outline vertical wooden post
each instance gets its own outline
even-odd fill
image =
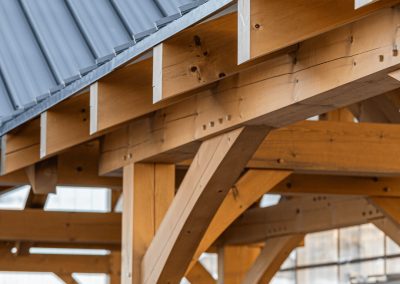
[[[110,255],[110,267],[109,280],[110,278],[109,284],[120,284],[121,282],[121,252],[117,251],[113,251]]]
[[[225,246],[218,249],[218,284],[240,284],[243,280],[246,273],[252,265],[258,256],[260,252],[260,247],[253,246]]]
[[[124,167],[123,172],[123,197],[122,244],[121,283],[125,284],[140,283],[141,279],[140,270],[142,259],[155,234],[158,227],[173,198],[175,190],[175,169],[174,165],[151,164],[131,164]]]

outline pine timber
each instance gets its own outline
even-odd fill
[[[40,159],[39,155],[40,143],[40,119],[34,119],[2,137],[1,150],[1,162],[0,171],[2,175],[24,168],[36,162]]]
[[[281,266],[292,251],[299,246],[300,243],[304,241],[305,235],[302,234],[294,235],[268,239],[265,243],[263,248],[254,263],[251,267],[247,272],[244,279],[241,283],[245,284],[266,283],[270,283],[273,277],[279,270]]]
[[[306,121],[282,128],[273,130],[264,141],[248,163],[247,167],[263,169],[291,169],[296,172],[305,173],[352,175],[370,175],[374,176],[391,175],[398,175],[400,171],[399,159],[397,159],[399,150],[397,146],[400,139],[399,125],[375,124],[364,124],[327,121]],[[121,131],[108,138],[114,140],[105,140],[99,167],[102,174],[116,169],[127,163],[130,158],[135,159],[134,151],[141,146],[129,140],[128,132]],[[194,149],[186,149],[182,155],[181,151],[175,155],[168,156],[168,161],[173,162],[194,156]]]
[[[218,249],[218,284],[241,284],[247,271],[251,267],[258,256],[260,254],[261,248],[257,246],[225,246]]]
[[[223,234],[220,241],[229,244],[244,244],[255,243],[266,240],[270,238],[298,234],[303,234],[369,223],[375,220],[384,218],[383,214],[372,205],[365,198],[359,197],[342,197],[320,196],[310,196],[308,197],[296,198],[271,207],[253,209],[246,212]]]
[[[202,238],[214,215],[227,194],[230,188],[236,181],[248,160],[269,131],[265,127],[251,127],[238,129],[203,142],[188,171],[150,246],[147,251],[142,263],[143,283],[176,283],[182,278]]]
[[[102,187],[107,187],[115,189],[119,189],[122,188],[122,180],[120,177],[104,176],[99,176],[98,172],[99,154],[99,149],[100,145],[98,141],[94,141],[81,145],[77,146],[57,156],[58,161],[57,172],[58,180],[56,185],[71,186]],[[0,185],[9,186],[20,186],[30,183],[25,170],[18,170],[0,177]]]
[[[58,182],[58,161],[57,157],[53,157],[48,159],[32,165],[26,168],[26,173],[33,192],[36,194],[41,194],[56,193],[56,186]]]
[[[310,175],[294,174],[287,178],[272,189],[270,193],[275,193],[285,195],[302,195],[307,194],[314,195],[318,194],[327,195],[352,195],[390,197],[400,197],[400,179],[396,177],[361,177],[341,176],[319,175]],[[267,176],[270,171],[266,171]]]
[[[374,220],[372,223],[379,229],[387,236],[393,240],[396,244],[400,246],[400,227],[398,223],[389,218],[384,218],[382,219]]]
[[[40,144],[40,158],[44,158],[58,153],[69,148],[90,140],[96,137],[89,135],[90,114],[89,100],[90,96],[87,92],[73,97],[51,108],[42,114],[40,118],[41,127]]]
[[[218,283],[201,263],[200,261],[197,261],[193,267],[187,275],[185,276],[187,280],[191,283],[214,284]]]
[[[276,127],[281,127],[312,116],[327,112],[332,109],[351,104],[400,87],[400,82],[387,75],[399,67],[400,59],[393,51],[393,41],[398,40],[396,35],[398,9],[385,9],[362,20],[306,41],[300,45],[294,61],[292,56],[284,55],[276,57],[247,70],[223,80],[215,88],[207,90],[156,112],[153,116],[143,118],[131,123],[126,130],[127,144],[120,141],[118,149],[112,146],[114,133],[104,138],[102,161],[100,168],[100,173],[106,173],[120,167],[125,163],[143,161],[171,161],[172,157],[187,159],[187,149],[193,149],[204,139],[230,129],[246,124],[264,124]],[[351,36],[357,40],[350,41]],[[104,164],[108,160],[109,165]]]
[[[22,211],[14,210],[0,210],[0,241],[19,241],[65,243],[88,244],[119,244],[121,236],[121,214],[117,213],[89,213],[55,212],[46,211],[35,209],[26,209]]]
[[[238,7],[238,16],[239,20],[238,31],[240,40],[238,44],[238,62],[240,64],[283,48],[289,45],[295,44],[325,32],[329,31],[360,19],[383,8],[387,8],[398,3],[400,1],[388,0],[384,0],[355,10],[353,0],[330,0],[321,2],[317,0],[306,1],[298,0],[275,0],[271,1],[255,0],[239,0]]]
[[[109,273],[109,256],[99,256],[77,255],[48,255],[32,254],[25,256],[15,256],[10,253],[1,255],[0,262],[0,271],[27,272],[52,272],[58,274],[85,273]]]
[[[122,264],[121,271],[122,283],[141,283],[141,264],[143,257],[153,238],[175,194],[175,166],[166,164],[133,164],[123,168],[123,194],[124,198],[123,203],[122,252]]]
[[[266,170],[265,172],[260,170],[248,170],[229,191],[213,218],[198,246],[189,266],[187,274],[191,271],[197,260],[218,238],[237,218],[265,194],[271,190],[280,182],[291,174],[291,171],[283,171]]]

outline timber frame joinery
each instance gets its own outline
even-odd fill
[[[306,235],[313,232],[371,223],[399,244],[400,214],[400,126],[396,124],[400,119],[400,56],[398,52],[400,16],[399,0],[364,1],[342,0],[239,0],[237,7],[216,15],[199,24],[190,26],[156,44],[149,56],[140,57],[100,78],[88,88],[48,109],[39,116],[8,132],[1,139],[0,195],[15,187],[30,183],[32,187],[24,212],[0,211],[0,249],[4,254],[0,259],[0,270],[53,272],[66,283],[74,283],[72,272],[108,273],[112,283],[178,283],[184,276],[192,283],[217,283],[198,260],[203,252],[210,251],[218,253],[218,283],[265,283],[271,280],[291,251],[302,244]],[[123,213],[82,213],[44,212],[43,207],[47,197],[58,185],[107,187],[113,190],[112,208],[123,194]],[[101,248],[111,250],[110,255],[81,257],[58,255],[50,256],[29,254],[29,247]],[[260,199],[267,193],[279,194],[283,197],[277,205],[260,209]],[[223,1],[211,0],[206,5],[219,5]],[[17,256],[9,253],[12,246],[17,247]],[[320,119],[306,121],[315,115]]]

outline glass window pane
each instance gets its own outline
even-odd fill
[[[54,211],[77,211],[100,212],[110,212],[110,204],[111,190],[104,188],[94,188],[72,187],[63,187],[59,186],[61,187],[57,187],[57,194],[50,194],[46,203],[45,210]]]
[[[399,274],[400,272],[400,258],[391,258],[386,260],[386,268],[387,274]]]
[[[288,257],[282,265],[281,269],[294,268],[296,265],[296,250],[292,251]]]
[[[44,284],[42,283],[51,284],[59,284],[63,283],[61,280],[52,273],[39,273],[17,272],[0,272],[0,284],[27,284],[25,283],[34,284]]]
[[[327,262],[338,261],[337,241],[338,235],[337,230],[333,230],[329,231],[321,232],[307,235],[305,239],[305,246],[297,249],[297,253],[298,265],[305,265],[321,263]]]
[[[295,271],[290,271],[288,272],[278,272],[271,281],[271,284],[296,284],[296,275]]]
[[[361,243],[361,258],[380,256],[384,255],[384,234],[372,224],[366,224],[361,226],[360,245]]]
[[[304,269],[298,270],[297,275],[297,283],[318,284],[337,284],[338,282],[338,270],[337,266],[327,266],[329,267],[324,267],[309,269]]]
[[[386,253],[387,255],[400,254],[400,246],[395,243],[391,238],[387,237],[386,238]]]
[[[368,278],[372,276],[380,275],[384,274],[384,261],[381,259],[377,260],[358,263],[348,264],[340,266],[340,283],[350,283],[350,279],[357,280],[357,282],[367,282]]]

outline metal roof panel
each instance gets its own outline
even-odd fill
[[[49,90],[48,89],[57,84],[43,54],[41,49],[18,1],[12,0],[2,0],[0,3],[0,40],[1,44],[0,53],[0,68],[4,81],[13,97],[17,107],[22,108],[36,101],[36,96],[41,95]]]
[[[95,58],[85,40],[72,16],[64,0],[21,0],[22,5],[29,21],[36,34],[39,41],[45,51],[47,57],[50,65],[58,79],[58,83],[63,83],[66,79],[79,74],[79,70],[95,64]]]

